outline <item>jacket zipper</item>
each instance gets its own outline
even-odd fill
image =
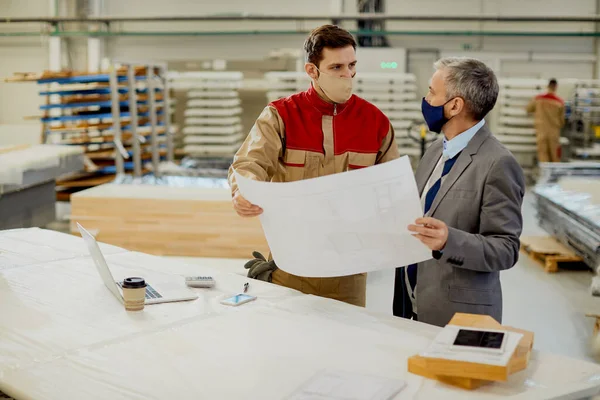
[[[334,157],[333,161],[335,166],[335,135],[334,118],[337,114],[337,104],[334,104],[334,110],[332,120],[332,145],[333,149],[332,149],[334,156],[332,157]]]

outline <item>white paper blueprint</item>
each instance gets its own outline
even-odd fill
[[[405,157],[367,168],[300,181],[283,183],[255,181],[235,173],[237,183],[242,194],[248,201],[261,207],[264,211],[260,217],[264,232],[274,259],[279,268],[291,274],[307,277],[324,277],[343,276],[403,266],[431,259],[431,251],[409,232],[407,227],[423,214],[414,175],[408,157]]]
[[[289,400],[390,400],[396,397],[399,392],[403,390],[406,385],[404,381],[395,379],[351,373],[343,371],[323,371],[314,376],[289,398]]]

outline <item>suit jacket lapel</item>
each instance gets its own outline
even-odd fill
[[[480,129],[470,141],[467,146],[462,152],[454,165],[448,174],[435,198],[433,203],[427,215],[432,216],[439,205],[448,192],[462,174],[471,163],[472,161],[472,155],[476,154],[478,150],[483,143],[491,134],[491,132],[486,124]]]
[[[438,161],[442,154],[443,147],[443,143],[441,139],[432,144],[430,150],[429,148],[428,153],[420,163],[417,175],[417,183],[419,194],[419,196],[422,196],[423,191],[432,173],[435,168]],[[425,159],[426,156],[429,159]],[[423,168],[421,171],[421,167]]]

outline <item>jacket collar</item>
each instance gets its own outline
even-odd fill
[[[469,142],[466,148],[470,155],[476,154],[481,146],[492,134],[487,124],[483,125]]]
[[[327,102],[321,98],[313,86],[311,81],[310,87],[304,92],[305,96],[311,105],[313,105],[317,110],[323,114],[328,115],[334,115],[334,106],[338,115],[341,112],[347,107],[355,101],[355,95],[352,95],[346,103],[340,104],[335,105]]]

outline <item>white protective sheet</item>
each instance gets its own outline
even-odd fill
[[[405,157],[368,168],[306,180],[284,183],[260,182],[246,178],[236,172],[236,181],[243,196],[264,210],[260,218],[266,238],[278,267],[294,275],[310,277],[323,277],[342,276],[398,267],[431,259],[431,251],[408,231],[408,225],[424,215],[409,158]]]
[[[405,382],[401,380],[374,377],[362,374],[355,374],[342,371],[324,371],[319,373],[307,382],[287,400],[389,400],[394,398],[405,386]]]
[[[146,306],[142,312],[128,313],[104,286],[89,257],[79,257],[29,264],[0,270],[0,390],[17,399],[72,400],[256,399],[280,400],[290,396],[322,370],[337,371],[405,381],[406,386],[394,399],[518,399],[579,398],[593,395],[600,390],[600,365],[534,351],[528,369],[511,376],[508,382],[491,384],[474,391],[461,390],[407,372],[407,358],[426,349],[441,329],[410,320],[369,313],[363,309],[332,300],[306,295],[283,287],[251,280],[249,293],[258,296],[256,301],[237,307],[222,306],[218,299],[240,290],[247,277],[219,272],[220,259],[206,260],[206,266],[188,265],[160,257],[131,252],[107,254],[107,262],[113,269],[137,271],[150,281],[157,272],[181,275],[213,275],[217,283],[215,289],[194,289],[201,296],[194,301]],[[22,238],[30,243],[48,244],[47,235],[40,235],[41,230],[31,228]],[[74,238],[63,234],[64,241],[56,236],[51,244],[60,250]],[[0,232],[0,246],[7,234]]]
[[[84,150],[83,147],[77,146],[53,145],[46,144],[42,145],[37,145],[4,153],[0,153],[0,185],[22,185],[24,172],[28,170],[40,170],[59,166],[63,158],[78,154],[83,154]]]

